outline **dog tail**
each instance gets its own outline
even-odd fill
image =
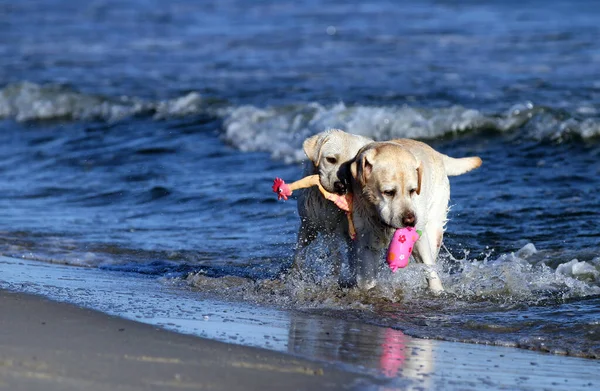
[[[457,176],[465,173],[477,168],[481,166],[482,160],[478,157],[453,158],[443,154],[443,161],[447,177],[448,176]]]

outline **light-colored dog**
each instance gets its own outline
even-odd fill
[[[348,175],[341,175],[344,165],[351,161],[363,146],[373,141],[365,137],[348,133],[338,129],[329,129],[305,140],[303,144],[304,151],[309,161],[304,168],[304,176],[318,174],[322,186],[329,192],[340,194],[345,194],[349,189]],[[294,264],[294,268],[299,268],[303,262],[304,249],[317,238],[318,234],[331,235],[345,240],[350,244],[347,216],[333,202],[326,200],[316,187],[301,190],[298,200],[298,210],[301,221],[297,242]],[[335,244],[333,240],[328,240],[330,251],[334,259],[334,271],[338,273],[342,262],[339,243]]]
[[[406,139],[399,139],[386,142],[376,142],[367,145],[360,150],[350,167],[354,197],[354,221],[358,236],[350,257],[350,267],[354,282],[362,289],[369,289],[376,285],[376,272],[381,263],[383,250],[387,248],[396,228],[411,226],[423,231],[423,235],[415,244],[413,255],[416,260],[428,266],[427,278],[430,290],[436,293],[444,291],[441,281],[434,267],[442,241],[446,223],[450,190],[448,176],[460,175],[480,166],[482,162],[479,157],[470,157],[457,159],[441,154],[422,142]]]

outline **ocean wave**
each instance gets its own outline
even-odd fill
[[[584,139],[600,138],[600,121],[597,110],[586,106],[569,113],[535,105],[530,102],[518,104],[501,113],[490,113],[458,105],[441,108],[422,108],[405,105],[391,106],[349,105],[342,102],[330,105],[313,102],[283,106],[261,107],[250,105],[228,106],[220,102],[216,104],[208,104],[198,92],[192,92],[169,100],[153,101],[127,96],[112,98],[82,93],[66,86],[50,84],[46,85],[24,82],[9,85],[0,90],[0,118],[11,118],[17,121],[70,120],[97,120],[113,122],[134,116],[146,116],[157,120],[205,114],[222,120],[222,137],[224,141],[242,151],[260,151],[269,153],[273,158],[289,163],[298,162],[304,159],[301,145],[305,138],[329,128],[338,128],[378,140],[398,138],[431,139],[484,131],[509,132],[519,130],[518,136],[534,140],[564,141],[573,136]]]
[[[135,97],[128,97],[110,98],[82,93],[64,85],[48,84],[43,85],[27,82],[8,85],[0,91],[0,119],[11,118],[19,122],[53,120],[97,120],[113,122],[137,115],[145,115],[160,119],[196,114],[201,111],[203,103],[200,94],[193,92],[174,99],[155,102],[151,102]]]
[[[273,158],[290,163],[303,160],[302,143],[305,138],[329,128],[337,128],[378,140],[385,140],[397,138],[431,139],[486,130],[501,132],[508,132],[523,128],[522,136],[529,139],[562,141],[572,135],[587,139],[600,136],[600,118],[564,118],[564,114],[556,113],[552,110],[528,103],[515,105],[503,113],[490,115],[478,110],[457,106],[446,108],[418,108],[407,106],[348,106],[342,103],[330,106],[325,106],[318,103],[281,107],[262,108],[251,106],[243,106],[224,110],[221,115],[224,119],[223,137],[229,143],[243,151],[258,151],[269,152]]]
[[[401,138],[429,139],[484,129],[491,129],[505,131],[519,127],[529,120],[534,110],[534,106],[526,106],[526,110],[520,109],[512,109],[509,115],[495,116],[488,116],[477,110],[456,106],[445,108],[431,109],[415,108],[407,106],[346,106],[343,102],[329,107],[316,103],[311,103],[304,105],[264,108],[245,106],[227,109],[224,113],[224,137],[226,141],[243,151],[261,151],[270,152],[273,158],[290,162],[301,161],[304,157],[301,147],[303,140],[307,137],[329,128],[337,128],[378,140]]]

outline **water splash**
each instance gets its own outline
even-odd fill
[[[516,252],[502,255],[495,259],[487,259],[483,261],[472,261],[467,258],[455,261],[454,268],[458,266],[459,272],[445,275],[443,279],[446,284],[448,291],[461,300],[490,300],[507,303],[523,303],[536,304],[550,299],[557,300],[565,300],[596,295],[600,294],[600,279],[591,280],[582,277],[590,273],[590,268],[596,272],[592,275],[598,276],[598,271],[591,264],[574,260],[559,264],[557,268],[553,269],[544,262],[533,262],[529,260],[539,252],[533,244],[529,243]],[[577,271],[573,272],[574,268],[575,261]]]
[[[538,252],[534,245],[530,243],[516,252],[504,254],[494,259],[470,260],[467,253],[463,259],[457,259],[448,253],[440,255],[437,269],[445,288],[444,300],[456,302],[477,302],[488,301],[511,306],[526,304],[531,305],[543,304],[549,301],[560,301],[600,295],[600,257],[590,263],[573,260],[561,263],[555,270],[543,262],[532,262],[530,258]],[[413,261],[403,270],[392,274],[382,258],[377,287],[367,293],[356,289],[339,288],[336,277],[333,273],[332,258],[322,240],[312,245],[306,256],[309,260],[302,271],[283,274],[276,280],[236,280],[236,284],[228,289],[228,294],[235,297],[269,302],[287,307],[331,308],[335,309],[352,308],[362,308],[366,305],[376,305],[388,303],[408,304],[416,300],[437,300],[427,289],[424,266]],[[219,287],[219,283],[208,278],[202,273],[192,273],[186,278],[189,284],[203,290]]]

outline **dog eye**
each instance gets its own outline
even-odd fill
[[[416,189],[412,188],[414,189],[410,189],[409,192],[410,196],[414,195],[416,193]]]
[[[329,162],[331,164],[335,164],[337,163],[337,159],[334,157],[326,157],[327,162]]]
[[[394,197],[396,194],[396,190],[394,189],[390,190],[387,190],[383,191],[383,193],[385,196]]]

